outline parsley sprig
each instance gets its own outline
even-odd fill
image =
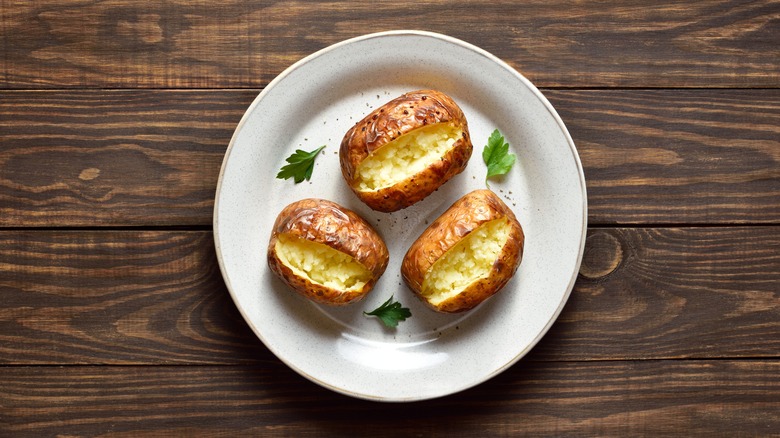
[[[310,152],[299,149],[287,158],[286,159],[287,164],[283,166],[276,176],[279,179],[285,179],[294,178],[294,183],[299,183],[305,180],[309,181],[313,173],[314,163],[315,159],[319,153],[326,146],[324,145]]]
[[[500,133],[498,129],[495,129],[490,136],[487,144],[484,148],[482,154],[483,159],[488,168],[485,182],[489,188],[488,179],[494,176],[503,175],[509,172],[516,160],[515,154],[509,153],[509,144],[505,142],[504,136]]]
[[[399,321],[403,321],[412,316],[409,308],[402,307],[400,302],[393,301],[393,295],[389,299],[376,309],[370,312],[363,312],[365,315],[378,317],[382,321],[385,326],[392,328],[397,327]]]

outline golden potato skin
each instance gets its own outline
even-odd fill
[[[446,94],[433,90],[420,90],[407,93],[390,101],[372,112],[352,127],[345,135],[340,146],[340,162],[342,174],[352,191],[365,203],[374,210],[385,212],[392,212],[409,206],[425,198],[450,179],[464,170],[473,150],[466,118],[459,106]],[[436,123],[450,123],[462,130],[462,136],[442,158],[421,172],[389,187],[372,192],[362,192],[357,189],[356,170],[359,164],[372,152],[399,137],[416,129]]]
[[[458,200],[428,227],[410,247],[402,262],[401,273],[405,282],[420,299],[436,311],[450,313],[462,312],[473,308],[502,289],[515,273],[522,259],[524,244],[524,233],[520,224],[512,211],[496,194],[489,190],[483,189],[468,193]],[[425,276],[430,267],[451,248],[467,235],[485,223],[503,217],[508,218],[511,225],[508,239],[501,251],[488,277],[474,282],[457,295],[436,305],[431,304],[421,293]]]
[[[285,283],[291,288],[306,297],[320,303],[332,305],[343,305],[360,300],[368,293],[385,270],[389,260],[388,250],[383,240],[367,222],[354,212],[338,204],[327,200],[310,198],[294,202],[284,208],[276,218],[269,243],[267,257],[270,269]],[[372,272],[372,278],[361,290],[346,292],[333,289],[310,281],[295,275],[292,270],[280,261],[275,251],[278,236],[284,233],[296,237],[323,244],[349,255]]]

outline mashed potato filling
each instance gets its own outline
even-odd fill
[[[474,230],[449,250],[430,267],[425,277],[422,287],[422,294],[426,296],[432,304],[436,305],[456,295],[465,288],[477,280],[488,276],[504,245],[509,237],[511,226],[508,218],[501,218],[486,223]]]
[[[426,126],[403,135],[379,148],[367,156],[356,169],[357,188],[361,191],[375,191],[391,186],[423,170],[442,157],[445,153],[451,149],[462,134],[461,130],[447,123],[439,123]]]
[[[336,290],[345,291],[360,290],[372,277],[371,272],[351,257],[326,245],[299,238],[286,234],[280,234],[274,249],[281,262],[288,267],[297,275],[308,279],[313,282]]]

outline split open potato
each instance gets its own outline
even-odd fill
[[[524,244],[523,230],[512,210],[491,190],[477,190],[467,194],[458,200],[428,227],[410,247],[402,262],[401,271],[404,281],[418,297],[436,311],[450,313],[466,311],[472,309],[502,289],[514,275],[522,259]]]
[[[279,214],[274,224],[267,252],[269,268],[290,288],[316,302],[332,305],[343,305],[360,300],[370,291],[386,269],[389,259],[389,253],[383,240],[369,224],[354,212],[331,201],[311,198],[297,201],[285,207]]]
[[[450,179],[464,170],[473,150],[466,119],[460,107],[446,94],[433,90],[421,90],[407,93],[390,101],[373,111],[351,128],[345,135],[341,143],[339,153],[342,174],[351,190],[367,205],[377,211],[390,212],[405,208],[425,198]]]

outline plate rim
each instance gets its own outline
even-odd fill
[[[291,369],[308,380],[332,391],[359,399],[384,402],[408,402],[428,400],[452,395],[477,386],[499,375],[515,364],[532,350],[545,335],[556,321],[569,299],[578,276],[583,257],[588,228],[588,203],[586,182],[583,167],[575,143],[562,119],[549,101],[533,83],[510,65],[495,55],[473,44],[451,36],[435,32],[409,29],[399,29],[366,34],[346,39],[327,46],[303,57],[283,70],[262,89],[246,109],[234,130],[224,155],[218,176],[213,207],[212,232],[218,264],[222,278],[234,304],[245,322],[251,329],[254,334],[275,357]],[[582,217],[580,242],[574,270],[562,298],[546,324],[533,340],[504,364],[471,383],[433,396],[390,397],[371,394],[367,392],[355,392],[321,380],[307,373],[276,352],[265,339],[238,302],[236,294],[228,277],[222,252],[219,231],[219,208],[224,173],[238,135],[254,110],[268,93],[295,70],[314,59],[323,56],[344,46],[371,39],[382,38],[390,36],[418,36],[439,40],[462,47],[488,59],[501,67],[525,85],[542,103],[561,130],[567,142],[569,151],[578,169],[578,177],[582,199]]]

